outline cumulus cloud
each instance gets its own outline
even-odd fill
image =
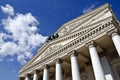
[[[14,15],[14,10],[12,6],[8,4],[7,3],[5,7],[3,6],[1,6],[1,8],[2,12],[3,12],[10,15]]]
[[[31,53],[33,52],[35,48],[39,47],[40,45],[44,43],[44,42],[47,37],[42,35],[38,33],[38,27],[37,27],[39,24],[38,20],[30,13],[23,14],[21,13],[14,13],[14,11],[13,7],[8,4],[4,7],[5,6],[1,6],[1,10],[5,13],[9,13],[8,14],[8,17],[6,19],[2,19],[1,21],[2,27],[4,31],[1,31],[0,34],[0,58],[3,58],[7,56],[16,57],[18,62],[22,63],[20,64],[24,64],[26,63],[28,59],[32,58],[33,54]],[[9,15],[13,15],[11,18]],[[8,10],[9,9],[11,10]]]
[[[82,11],[82,13],[86,13],[90,11],[95,8],[95,4],[92,5],[86,8]]]

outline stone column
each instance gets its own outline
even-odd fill
[[[38,80],[38,73],[37,75],[38,71],[39,70],[36,70],[34,71],[33,80]]]
[[[106,80],[104,74],[102,66],[97,52],[95,45],[90,43],[88,46],[89,46],[89,50],[92,63],[93,69],[94,70],[95,80]]]
[[[58,59],[56,61],[56,78],[55,76],[56,79],[54,80],[62,80],[62,72],[61,61],[62,60]]]
[[[43,76],[43,80],[49,80],[48,71],[48,66],[46,64],[44,69]]]
[[[25,78],[25,80],[30,80],[29,77],[28,73]]]
[[[81,80],[79,69],[79,68],[76,56],[76,52],[74,51],[72,51],[71,58],[71,62],[72,74],[72,80]]]
[[[112,39],[117,51],[120,57],[120,35],[117,33],[112,33]]]
[[[116,28],[112,30],[107,32],[108,36],[111,36],[113,42],[118,53],[118,54],[120,58],[120,35],[118,34],[119,30]]]

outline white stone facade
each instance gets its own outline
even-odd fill
[[[58,30],[59,37],[51,41],[47,42],[39,49],[37,54],[24,66],[23,66],[19,72],[19,80],[120,80],[120,24],[118,20],[116,18],[113,12],[108,4],[106,4],[102,6],[77,18],[66,23],[59,29]]]

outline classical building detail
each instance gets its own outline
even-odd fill
[[[36,55],[25,65],[21,69],[19,72],[20,76],[19,80],[24,80],[22,79],[29,80],[120,80],[119,71],[118,73],[119,68],[118,64],[120,64],[120,27],[119,22],[112,11],[112,10],[108,4],[106,4],[102,6],[79,17],[70,21],[66,23],[55,32],[56,35],[56,32],[58,36],[52,35],[44,44],[38,51]],[[28,74],[32,75],[32,78],[24,75]],[[45,67],[46,64],[49,65],[49,68]],[[36,69],[40,71],[41,72],[35,72]],[[62,58],[62,63],[61,61]]]
[[[89,46],[89,50],[92,64],[94,73],[95,75],[95,79],[98,80],[107,80],[105,78],[103,69],[99,58],[97,50],[95,46],[95,44],[92,44],[95,42],[91,42]]]

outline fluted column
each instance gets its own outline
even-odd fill
[[[112,33],[112,39],[114,44],[119,56],[120,56],[120,35],[117,33]]]
[[[105,77],[103,69],[99,58],[98,53],[94,44],[90,44],[89,46],[89,50],[92,63],[94,73],[95,77],[95,80],[106,80]]]
[[[62,72],[61,61],[62,60],[58,59],[56,61],[56,78],[55,76],[56,79],[54,80],[62,80]]]
[[[49,80],[48,71],[48,66],[46,64],[44,69],[43,76],[43,80]]]
[[[75,51],[72,51],[71,58],[71,62],[72,74],[72,80],[81,80],[80,75],[79,68],[77,60]]]
[[[33,80],[38,80],[38,76],[37,72],[39,71],[36,70],[34,71]]]

